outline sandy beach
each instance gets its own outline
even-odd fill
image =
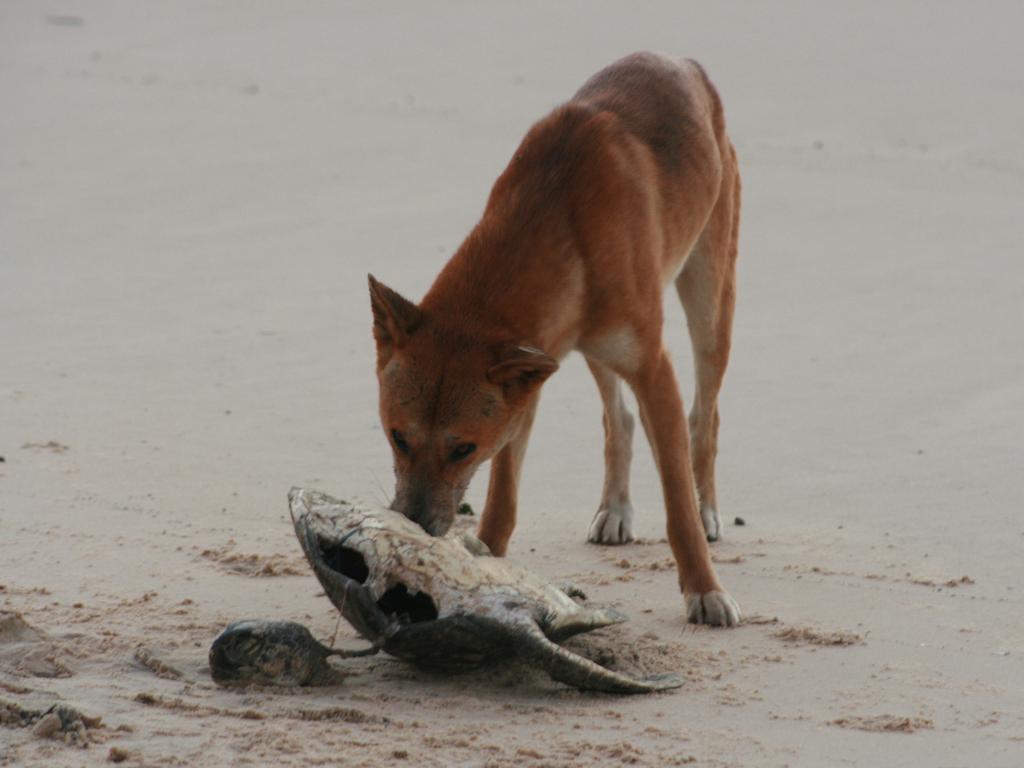
[[[537,3],[130,2],[3,2],[0,20],[0,766],[264,766],[926,766],[1010,768],[1024,764],[1024,327],[1024,65],[1020,45],[1024,4],[988,3]],[[602,489],[601,402],[581,356],[572,356],[546,385],[526,461],[512,556],[553,581],[571,580],[632,619],[577,646],[624,668],[683,674],[683,689],[636,698],[579,693],[517,663],[455,676],[423,671],[385,656],[334,662],[346,680],[325,688],[224,690],[210,681],[206,650],[223,626],[241,617],[298,620],[324,642],[360,646],[312,577],[289,523],[286,494],[294,484],[386,504],[392,491],[391,452],[379,425],[366,272],[417,300],[481,213],[488,190],[528,127],[616,57],[642,48],[700,59],[721,91],[744,182],[737,321],[723,397],[717,484],[726,534],[712,549],[720,578],[745,611],[745,624],[729,631],[686,625],[665,535],[660,487],[647,444],[638,436],[632,484],[639,542],[608,549],[584,541]],[[693,368],[681,309],[667,301],[666,336],[689,403]],[[87,716],[65,735],[32,716],[60,703]],[[467,500],[481,510],[487,475],[478,474]]]

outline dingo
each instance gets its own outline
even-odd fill
[[[727,364],[734,307],[740,180],[719,97],[700,65],[641,52],[627,57],[594,75],[571,99],[531,128],[492,190],[482,218],[416,306],[370,276],[382,424],[393,447],[397,485],[393,507],[435,535],[446,533],[475,468],[491,459],[490,483],[478,533],[496,556],[504,555],[515,524],[519,474],[542,384],[558,367],[558,361],[574,349],[585,355],[604,403],[605,471],[603,494],[587,538],[594,543],[619,544],[633,539],[629,479],[633,422],[621,395],[623,379],[633,390],[661,477],[671,545],[689,621],[729,626],[740,623],[740,608],[718,583],[706,542],[722,535],[714,478],[718,425],[717,398]],[[693,348],[696,388],[688,426],[674,371],[662,341],[662,292],[672,282],[684,306]]]

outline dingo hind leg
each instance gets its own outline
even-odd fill
[[[723,534],[716,493],[715,472],[719,418],[717,402],[729,357],[735,300],[735,272],[738,248],[738,228],[740,208],[740,181],[734,151],[728,139],[724,139],[722,186],[715,207],[684,269],[674,282],[687,318],[695,366],[695,392],[689,419],[692,461],[702,520],[708,541],[715,541]]]

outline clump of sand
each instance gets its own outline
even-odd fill
[[[44,443],[38,442],[25,442],[20,447],[25,450],[47,451],[59,454],[70,450],[69,446],[54,440],[50,440]]]
[[[177,669],[158,658],[150,649],[140,645],[135,650],[133,654],[133,659],[141,666],[147,669],[159,678],[176,680],[182,678],[182,673]]]
[[[640,634],[628,626],[616,625],[595,632],[577,636],[562,643],[565,647],[611,670],[634,677],[644,677],[667,673],[679,674],[692,683],[714,677],[719,671],[718,659],[712,654],[696,649],[689,648],[673,640],[650,633]]]
[[[308,572],[308,567],[299,558],[278,554],[265,555],[259,554],[244,554],[234,550],[234,542],[230,541],[227,545],[214,548],[205,548],[200,551],[200,556],[218,565],[227,572],[250,577],[267,577],[303,575]]]
[[[34,737],[42,739],[59,739],[70,745],[85,747],[102,739],[94,732],[104,727],[100,717],[91,717],[66,704],[58,703],[46,709],[30,709],[13,702],[0,700],[0,726],[31,727]]]
[[[60,649],[41,631],[32,626],[17,612],[0,611],[0,671],[20,677],[31,677],[54,678],[71,676],[72,672],[60,658]]]
[[[788,627],[774,633],[774,636],[786,642],[821,646],[850,646],[864,643],[864,637],[856,633],[841,631],[824,632],[805,627]]]
[[[851,729],[874,732],[910,733],[924,729],[932,729],[934,725],[933,721],[926,718],[902,716],[896,716],[884,714],[871,716],[852,716],[840,718],[830,721],[831,725]]]

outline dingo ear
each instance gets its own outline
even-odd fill
[[[530,346],[510,345],[501,351],[499,361],[488,370],[487,378],[491,383],[504,387],[507,396],[517,397],[525,395],[533,391],[559,368],[556,360],[539,349]]]
[[[414,304],[375,279],[372,275],[368,275],[371,303],[374,319],[374,336],[377,342],[379,358],[383,361],[388,357],[393,349],[401,347],[413,333],[421,322],[422,314]]]

